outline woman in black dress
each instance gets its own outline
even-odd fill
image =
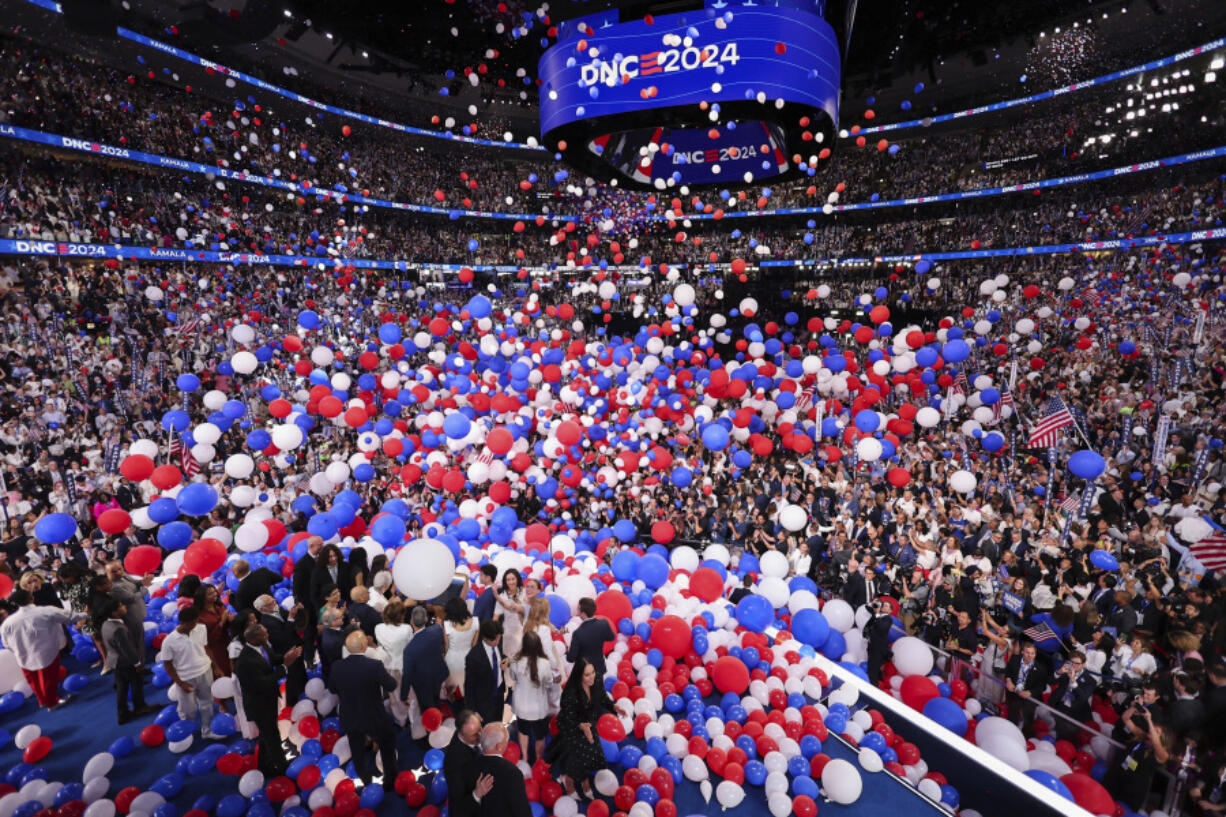
[[[582,787],[584,796],[591,798],[590,778],[597,771],[606,767],[604,753],[595,727],[601,714],[614,713],[614,704],[602,687],[596,684],[597,675],[595,666],[582,657],[575,664],[561,695],[560,710],[557,717],[559,748],[557,764],[562,769],[564,785],[568,793],[574,793],[576,782]]]

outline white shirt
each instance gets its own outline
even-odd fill
[[[537,666],[539,683],[534,685],[531,678],[529,659],[521,658],[510,665],[509,673],[514,683],[511,702],[512,710],[517,718],[525,720],[541,720],[549,716],[549,692],[554,683],[554,671],[548,659],[537,659]]]
[[[66,642],[63,627],[70,622],[70,614],[61,608],[29,604],[20,608],[14,613],[7,617],[0,627],[0,635],[5,647],[13,653],[18,665],[23,669],[34,671],[41,670],[49,666],[55,661]]]
[[[381,623],[375,626],[375,636],[378,643],[386,653],[387,657],[384,662],[385,668],[391,672],[402,672],[403,651],[413,636],[412,627],[407,624],[393,625]]]
[[[497,648],[483,641],[483,645],[494,672],[494,683],[495,689],[502,684],[500,659],[497,652]]]
[[[163,642],[160,654],[161,660],[172,664],[179,678],[186,681],[202,676],[211,666],[211,662],[205,650],[207,631],[203,625],[198,624],[189,634],[184,635],[177,628],[169,633]]]

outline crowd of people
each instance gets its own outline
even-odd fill
[[[568,188],[552,165],[402,150],[383,135],[290,125],[245,105],[231,114],[176,90],[7,38],[0,49],[3,121],[176,156],[212,155],[234,167],[406,201],[472,199],[473,206],[559,212],[587,200],[602,211],[577,228],[548,223],[500,232],[329,203],[291,204],[248,187],[181,178],[42,149],[8,149],[0,160],[0,237],[317,255],[313,267],[17,258],[0,275],[0,454],[3,458],[0,636],[40,706],[60,708],[61,661],[82,663],[113,679],[119,725],[152,717],[148,687],[163,689],[203,738],[256,740],[259,769],[271,780],[291,768],[309,731],[285,727],[282,711],[337,713],[358,781],[392,786],[402,768],[403,736],[440,751],[451,814],[531,814],[527,781],[557,779],[567,794],[593,800],[609,760],[596,722],[645,714],[628,690],[646,663],[653,602],[694,598],[696,570],[677,568],[632,614],[611,622],[598,605],[607,588],[646,590],[631,554],[701,553],[724,572],[706,615],[731,637],[745,599],[765,598],[783,635],[801,611],[776,593],[784,578],[861,613],[837,654],[885,690],[899,691],[889,644],[904,633],[924,639],[965,704],[1015,720],[1031,740],[1057,739],[1062,763],[1090,774],[1134,812],[1176,802],[1195,815],[1226,813],[1226,641],[1221,550],[1206,549],[1226,521],[1226,424],[1218,407],[1226,384],[1225,253],[1213,241],[1107,253],[775,270],[742,262],[1092,241],[1220,227],[1224,178],[1212,169],[1174,169],[1041,195],[822,222],[657,223],[634,194]],[[1093,118],[1069,103],[999,134],[950,134],[890,152],[847,154],[848,196],[964,184],[966,168],[944,158],[1019,150],[1029,134],[1039,155],[1034,165],[977,173],[975,183],[1063,173],[1136,158],[1142,141],[1074,157]],[[364,272],[347,259],[400,257],[417,262],[508,263],[521,271],[452,288],[416,271]],[[406,592],[401,556],[427,540],[454,554],[446,589],[420,599]],[[700,647],[696,634],[667,666],[711,664],[727,645]],[[1208,145],[1208,127],[1172,133],[1162,154]],[[1030,436],[1050,416],[1069,419],[1041,445]],[[1090,477],[1071,461],[1087,451],[1102,462]],[[620,229],[602,228],[604,206],[619,213]],[[66,536],[47,534],[47,519],[71,524]],[[770,204],[801,201],[782,187]]]

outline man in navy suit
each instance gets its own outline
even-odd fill
[[[244,632],[245,646],[236,659],[234,668],[241,692],[247,717],[259,728],[259,743],[258,760],[261,771],[268,777],[283,774],[287,764],[277,725],[277,714],[280,708],[279,683],[287,668],[300,660],[302,647],[292,647],[283,654],[277,654],[270,647],[268,629],[258,624],[252,624]]]
[[[356,586],[350,592],[351,602],[346,611],[351,621],[356,623],[363,632],[372,638],[375,636],[375,627],[382,623],[382,616],[369,605],[370,595],[368,590],[362,586]]]
[[[418,606],[411,611],[410,623],[415,633],[403,651],[401,700],[407,702],[410,689],[415,693],[420,710],[424,711],[437,705],[439,692],[448,674],[448,669],[444,660],[444,649],[445,639],[443,628],[437,624],[427,626],[428,616],[425,608]]]
[[[320,635],[319,644],[319,655],[322,674],[325,681],[329,680],[331,668],[342,659],[344,645],[347,633],[342,627],[344,619],[343,613],[335,609],[325,610],[321,620],[323,629]]]
[[[1055,709],[1077,722],[1088,721],[1091,716],[1090,701],[1096,687],[1096,682],[1085,669],[1085,655],[1080,652],[1074,652],[1058,672],[1059,677],[1050,695],[1049,702]],[[1058,719],[1057,734],[1062,738],[1068,739],[1078,731],[1076,725],[1063,719]]]
[[[473,773],[483,778],[492,778],[492,784],[488,792],[480,795],[479,815],[488,815],[500,817],[531,817],[532,811],[527,795],[523,773],[512,763],[503,757],[509,741],[508,732],[501,722],[486,725],[482,731],[480,743],[482,754],[474,763]]]
[[[510,662],[501,651],[502,624],[498,621],[490,620],[480,624],[480,638],[466,656],[465,667],[464,698],[465,704],[481,715],[486,724],[502,724],[506,697],[505,675]]]
[[[566,655],[567,661],[574,664],[580,656],[595,666],[599,684],[604,673],[605,664],[604,655],[604,644],[615,640],[615,636],[607,620],[595,618],[596,604],[594,599],[584,598],[578,601],[578,615],[583,621],[573,633]]]
[[[493,618],[496,610],[494,585],[497,578],[497,568],[491,564],[486,564],[481,567],[478,577],[480,593],[474,604],[473,615],[480,623]]]
[[[312,607],[311,582],[318,555],[324,543],[320,536],[312,536],[308,539],[306,552],[295,562],[292,578],[292,591],[295,601],[303,604],[305,613],[304,632],[304,656],[307,664],[313,664],[315,659],[316,631],[318,620],[318,608]]]
[[[355,770],[367,786],[372,782],[372,771],[369,767],[366,741],[368,737],[378,748],[382,762],[384,782],[393,780],[397,773],[395,726],[394,721],[384,705],[385,694],[396,689],[396,681],[388,672],[381,661],[367,657],[364,653],[369,645],[367,636],[358,630],[348,635],[344,645],[351,655],[333,665],[327,687],[338,695],[341,727],[349,738]]]

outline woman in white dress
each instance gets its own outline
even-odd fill
[[[402,679],[402,664],[404,650],[413,635],[412,627],[405,622],[406,608],[401,600],[393,599],[385,607],[382,614],[383,622],[375,626],[375,636],[376,640],[385,653],[384,664],[389,673],[397,681],[397,689],[389,697],[391,704],[391,714],[402,727],[409,715],[408,705],[400,700],[400,687]]]
[[[465,602],[458,598],[451,598],[444,607],[444,618],[445,650],[444,659],[449,671],[445,686],[450,695],[463,690],[465,675],[465,661],[468,653],[477,640],[479,629]]]
[[[552,689],[549,704],[549,714],[557,714],[560,703],[561,684],[565,676],[566,667],[565,660],[565,646],[553,638],[556,631],[549,619],[550,607],[549,602],[543,597],[539,596],[530,603],[523,633],[535,633],[541,641],[544,654],[549,660],[555,683]]]
[[[558,687],[550,660],[546,657],[541,641],[534,631],[524,631],[520,650],[511,658],[509,673],[512,684],[511,707],[516,718],[521,755],[530,765],[543,756],[550,714],[549,703],[554,689]]]
[[[499,608],[503,626],[502,648],[504,655],[514,655],[519,652],[523,630],[525,612],[524,595],[522,587],[522,577],[518,570],[512,568],[503,573],[501,590],[496,594],[496,601]]]

